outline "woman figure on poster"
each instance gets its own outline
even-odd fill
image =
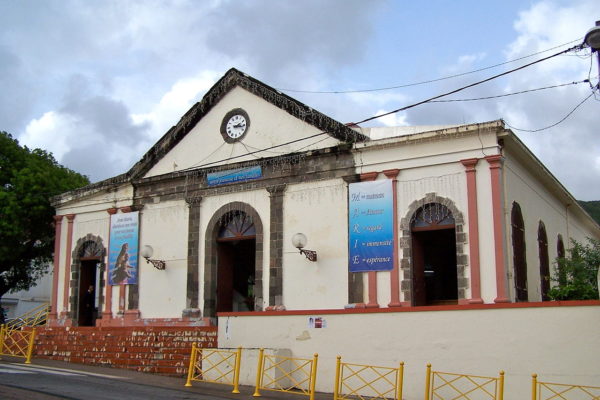
[[[130,271],[131,267],[129,264],[128,243],[124,243],[116,260],[114,269],[111,276],[113,283],[117,284],[124,283],[128,280],[132,278]]]

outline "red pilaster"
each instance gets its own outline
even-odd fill
[[[475,304],[483,303],[481,296],[480,261],[479,242],[477,194],[476,171],[476,166],[479,160],[476,158],[461,160],[466,169],[469,225],[469,242],[471,282],[471,299],[468,300],[468,303]]]
[[[503,224],[502,188],[501,185],[501,170],[503,159],[502,155],[493,155],[484,157],[489,164],[491,180],[492,195],[493,217],[495,252],[496,276],[497,296],[494,302],[501,303],[509,302],[506,289],[506,273],[505,268]]]
[[[106,282],[105,302],[105,306],[104,310],[102,314],[102,325],[106,325],[112,318],[112,285],[109,284],[109,254],[107,254],[105,282]],[[109,215],[109,231],[108,235],[109,239],[108,248],[110,252],[110,216],[117,213],[118,209],[116,208],[111,208],[106,210]]]
[[[51,304],[51,311],[49,314],[49,325],[52,325],[55,320],[57,319],[58,315],[57,303],[58,299],[58,290],[60,267],[60,248],[62,227],[62,223],[63,215],[54,215],[55,229],[55,244],[54,248],[53,271],[53,280]]]
[[[390,272],[390,302],[387,307],[399,307],[403,305],[400,301],[399,272],[399,261],[398,250],[399,246],[398,227],[397,185],[398,185],[397,177],[400,171],[399,169],[391,169],[389,170],[384,170],[383,173],[387,178],[392,179],[393,209],[393,268]]]
[[[366,305],[367,308],[378,308],[379,306],[377,299],[377,271],[371,271],[367,273],[368,279],[368,302]],[[376,179],[378,175],[378,172],[371,172],[367,173],[360,174],[361,181],[372,181]]]
[[[71,256],[73,236],[73,222],[75,218],[75,214],[66,215],[68,224],[67,231],[66,255],[65,264],[65,268],[63,290],[63,310],[61,314],[61,318],[66,318],[68,314],[69,304],[70,277]]]

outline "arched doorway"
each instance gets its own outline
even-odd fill
[[[517,202],[514,202],[512,207],[511,216],[513,255],[515,294],[515,298],[517,302],[528,302],[527,276],[526,250],[524,222],[520,206]]]
[[[415,212],[411,220],[412,246],[413,263],[412,268],[413,296],[413,306],[444,304],[456,304],[458,300],[458,277],[456,251],[456,229],[454,216],[447,206],[439,203],[429,203],[424,205]]]
[[[263,304],[263,229],[260,216],[249,204],[241,202],[233,202],[225,205],[215,212],[208,223],[204,243],[205,247],[204,268],[203,297],[204,301],[203,310],[204,317],[210,318],[212,323],[216,323],[216,311],[234,311],[233,291],[234,287],[242,297],[250,297],[245,304],[251,311],[262,310]],[[246,308],[239,300],[236,307]]]
[[[539,252],[540,272],[540,279],[541,295],[542,301],[549,301],[548,293],[550,290],[550,271],[548,249],[548,244],[547,235],[544,222],[540,221],[538,228],[538,248]]]
[[[245,311],[254,311],[255,255],[256,249],[256,229],[252,220],[247,214],[241,211],[232,211],[222,217],[217,240],[217,285],[216,312]]]
[[[73,260],[71,269],[73,272],[73,277],[70,284],[71,290],[71,317],[78,326],[95,326],[95,322],[97,318],[101,317],[99,310],[101,310],[104,299],[102,295],[105,286],[104,275],[105,266],[104,262],[106,251],[103,245],[102,238],[89,234],[84,237],[79,239],[72,254]],[[93,292],[89,295],[86,291],[93,285]]]

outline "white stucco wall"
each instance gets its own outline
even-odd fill
[[[288,310],[301,309],[314,309],[343,308],[347,302],[348,266],[347,184],[341,179],[293,185],[286,188],[284,201],[283,274],[283,284],[284,304]],[[317,251],[318,258],[317,262],[310,262],[292,246],[292,236],[300,231],[308,237],[307,249]]]
[[[139,263],[139,307],[142,318],[171,318],[181,316],[181,312],[186,306],[187,262],[188,220],[188,204],[182,200],[176,201],[167,201],[154,204],[147,204],[143,209],[140,215],[140,231],[139,240],[140,250],[145,245],[150,245],[154,252],[152,258],[166,261],[166,270],[157,270],[140,256]]]
[[[505,400],[530,399],[531,373],[537,373],[540,380],[585,385],[598,385],[597,372],[600,368],[600,359],[596,350],[600,345],[600,305],[572,307],[524,307],[476,309],[448,311],[427,311],[342,314],[312,314],[326,319],[327,327],[320,329],[308,328],[308,315],[224,317],[219,318],[219,348],[232,348],[240,346],[246,349],[266,348],[290,350],[293,357],[311,358],[314,352],[319,354],[317,391],[333,392],[336,355],[341,355],[344,362],[395,367],[401,361],[405,361],[404,398],[408,400],[422,399],[426,364],[432,362],[433,370],[497,377],[500,370],[506,371]],[[242,384],[255,385],[256,364],[251,351],[245,351],[250,357],[242,356]]]

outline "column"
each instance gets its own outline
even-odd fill
[[[504,250],[503,219],[502,184],[501,183],[501,170],[503,159],[502,155],[493,155],[484,157],[489,164],[491,180],[494,232],[495,254],[496,276],[497,296],[494,301],[497,303],[504,303],[510,301],[507,296],[507,291]]]
[[[269,308],[284,309],[283,302],[283,271],[282,267],[283,251],[283,194],[286,188],[285,184],[271,186],[266,188],[270,195],[270,264],[269,269],[270,273],[269,280]]]
[[[73,222],[76,214],[70,214],[66,215],[68,223],[67,234],[66,252],[65,271],[64,275],[63,296],[63,310],[61,314],[61,318],[68,318],[69,302],[69,296],[71,279],[70,275],[71,269],[71,260],[72,256],[71,253],[72,249],[73,233]],[[72,319],[76,317],[75,315],[72,315]]]
[[[393,209],[393,268],[390,272],[390,298],[391,300],[387,307],[398,307],[402,306],[400,301],[399,264],[399,256],[398,251],[399,247],[398,226],[398,210],[397,187],[398,183],[397,179],[400,169],[391,169],[389,170],[384,170],[383,173],[388,179],[392,179]]]
[[[348,270],[348,307],[364,307],[363,284],[363,273],[358,273],[350,272],[347,266]],[[355,183],[360,181],[360,174],[355,174],[351,175],[342,177],[347,184]],[[348,236],[346,241],[349,246],[349,232],[347,232]],[[349,202],[347,205],[347,210],[349,210]]]
[[[182,317],[187,318],[201,318],[201,311],[199,308],[199,254],[200,204],[202,200],[201,196],[196,196],[186,199],[189,208],[188,219],[188,243],[187,266],[186,308],[182,311]]]
[[[379,306],[377,299],[377,271],[367,271],[368,283],[368,301],[366,305],[367,308],[378,308]],[[360,174],[361,181],[372,181],[376,179],[378,175],[378,172],[371,172],[367,173]]]
[[[58,316],[58,307],[57,309],[58,293],[59,278],[60,266],[59,267],[60,259],[60,253],[61,235],[62,223],[63,215],[54,215],[55,229],[55,243],[54,248],[53,271],[53,280],[51,304],[51,311],[49,315],[49,321],[55,321]]]
[[[479,243],[477,195],[476,168],[479,159],[475,158],[462,160],[461,161],[465,168],[467,181],[468,215],[469,225],[469,243],[471,283],[471,298],[467,302],[471,304],[478,304],[483,303],[481,296],[480,264]]]
[[[110,245],[110,229],[111,221],[110,223],[111,216],[117,213],[118,209],[116,208],[110,208],[106,210],[109,215],[108,232],[107,237],[109,238],[108,243],[108,247],[106,265],[106,275],[105,280],[106,284],[105,301],[105,308],[103,312],[102,317],[103,325],[109,324],[113,317],[112,310],[112,286],[109,281]]]

